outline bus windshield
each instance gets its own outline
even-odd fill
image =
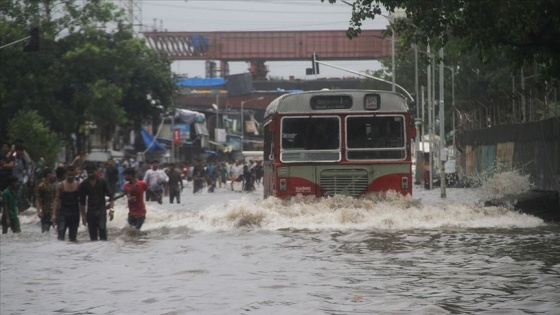
[[[374,115],[372,116],[347,116],[346,121],[347,131],[346,135],[347,153],[347,160],[353,160],[386,159],[403,159],[406,157],[405,150],[405,135],[404,117],[399,115]]]
[[[283,117],[281,127],[281,160],[285,162],[312,161],[340,161],[340,118],[336,116],[320,116],[312,117],[306,116],[304,117]]]

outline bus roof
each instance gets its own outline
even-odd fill
[[[266,109],[265,118],[273,114],[280,113],[332,113],[332,110],[350,112],[354,111],[359,112],[369,111],[374,112],[398,111],[396,112],[409,111],[405,97],[398,93],[389,91],[348,89],[342,89],[340,90],[330,90],[310,91],[285,94],[277,98],[270,103]],[[376,107],[365,108],[366,97],[370,98],[376,103]]]

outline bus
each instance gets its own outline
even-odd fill
[[[274,196],[282,199],[300,194],[321,197],[339,194],[358,197],[372,192],[393,190],[403,195],[412,194],[411,150],[416,131],[406,100],[402,95],[394,92],[373,90],[323,90],[284,94],[271,102],[266,109],[264,117],[264,147],[263,158],[264,174],[263,183],[264,197]]]

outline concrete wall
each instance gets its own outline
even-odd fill
[[[486,129],[467,131],[461,131],[457,133],[458,163],[468,176],[483,172],[493,172],[497,163],[504,169],[519,169],[525,174],[529,174],[531,182],[539,189],[560,191],[560,117],[529,123],[491,127]]]

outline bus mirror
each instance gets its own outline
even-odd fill
[[[410,127],[410,132],[411,138],[416,138],[417,136],[417,130],[415,126],[414,125],[411,129]]]

